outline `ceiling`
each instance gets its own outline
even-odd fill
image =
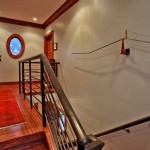
[[[63,4],[68,0],[0,0],[0,17],[8,18],[13,19],[30,22],[33,22],[38,24],[42,24]],[[37,21],[36,22],[32,20],[35,16],[37,19]]]

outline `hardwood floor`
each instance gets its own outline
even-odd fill
[[[47,127],[42,127],[42,119],[40,115],[33,109],[30,109],[30,105],[28,101],[28,100],[23,98],[23,95],[19,94],[18,84],[14,84],[12,85],[0,85],[0,89],[7,89],[7,88],[11,89],[13,94],[15,97],[22,114],[25,120],[25,123],[23,123],[7,127],[4,128],[0,128],[0,143],[4,141],[9,140],[20,137],[44,131],[46,135],[49,146],[51,150],[54,150],[54,144],[51,132],[47,123]]]

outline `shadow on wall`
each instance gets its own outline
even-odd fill
[[[148,54],[150,54],[150,51],[149,47],[144,46],[140,47],[139,45],[135,45],[130,48],[135,49],[133,50],[138,51]]]
[[[118,53],[115,51],[113,52],[112,52],[108,54],[102,56],[96,57],[85,57],[87,58],[83,57],[75,57],[78,59],[82,59],[93,60],[97,60],[105,57],[108,56]]]
[[[145,55],[145,53],[148,54],[150,54],[150,52],[149,47],[142,45],[142,47],[138,46],[140,45],[136,45],[134,46],[130,46],[131,48],[131,56],[120,55],[117,51],[110,52],[106,54],[103,54],[103,56],[95,57],[89,57],[89,54],[87,58],[86,56],[88,55],[82,55],[86,57],[81,57],[81,55],[79,56],[75,58],[78,60],[87,60],[88,62],[92,60],[92,61],[97,60],[104,59],[102,58],[108,59],[108,62],[109,64],[101,66],[98,66],[98,64],[97,64],[97,68],[99,68],[99,72],[94,70],[89,70],[76,66],[73,68],[84,73],[93,74],[91,75],[100,76],[105,76],[110,75],[112,79],[112,86],[113,84],[119,75],[122,71],[128,72],[136,76],[138,76],[145,81],[150,79],[150,72],[147,71],[149,70],[145,70],[144,67],[138,65],[137,61],[135,59],[135,53],[139,51]],[[120,61],[118,60],[117,61],[112,63],[109,58],[106,57],[113,56],[115,54],[116,54],[116,56],[114,59],[119,59],[120,56],[122,56],[124,57],[121,57]],[[130,64],[126,62],[129,61],[130,63]],[[138,54],[139,56],[139,53]],[[83,64],[83,61],[82,62]]]

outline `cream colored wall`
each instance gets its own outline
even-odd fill
[[[149,18],[150,10],[149,8],[150,2],[149,0],[140,1],[142,0],[81,0],[45,30],[45,34],[54,29],[55,39],[54,39],[58,44],[58,50],[54,52],[56,60],[60,61],[64,79],[59,71],[59,79],[65,90],[69,99],[79,118],[88,133],[98,133],[112,128],[149,115],[149,105],[150,73],[150,44],[146,44],[132,41],[125,41],[125,47],[131,49],[131,55],[128,57],[120,54],[121,46],[121,42],[89,55],[73,55],[72,52],[84,52],[93,50],[108,43],[119,39],[124,36],[124,31],[127,29],[134,32],[129,32],[129,37],[139,39],[150,41],[150,22]]]
[[[150,148],[150,130],[149,123],[147,123],[137,126],[135,126],[131,128],[130,129],[131,132],[129,134],[124,131],[123,130],[106,136],[101,137],[101,140],[105,142],[105,146],[104,146],[103,150],[142,150],[149,150]]]
[[[44,46],[43,38],[44,32],[44,30],[40,29],[33,28],[29,27],[25,27],[17,25],[8,24],[4,23],[0,23],[0,53],[2,61],[0,63],[0,82],[11,82],[18,81],[18,61],[26,58],[31,57],[38,54],[43,52]],[[25,44],[25,52],[21,58],[19,59],[12,59],[8,54],[6,48],[6,42],[9,36],[15,33],[21,35],[24,40]]]
[[[146,44],[132,41],[126,41],[125,46],[131,49],[131,55],[127,57],[123,55],[120,55],[121,42],[89,55],[73,55],[72,52],[84,52],[92,50],[116,40],[124,36],[124,31],[127,29],[134,32],[129,32],[129,37],[139,39],[150,41],[150,29],[149,31],[150,22],[149,18],[150,10],[149,8],[150,2],[149,0],[140,1],[142,0],[81,0],[45,30],[45,34],[54,29],[55,40],[58,44],[58,49],[55,53],[55,57],[57,61],[60,61],[59,74],[59,79],[74,109],[87,132],[95,134],[123,124],[150,115],[149,110],[150,68],[150,44]],[[2,57],[2,62],[0,62],[0,82],[7,82],[18,81],[18,60],[33,56],[39,53],[43,52],[43,40],[44,30],[2,23],[0,23],[0,54]],[[150,124],[140,126],[136,130],[135,127],[129,135],[124,131],[100,138],[106,142],[105,150],[150,150]],[[8,37],[15,33],[20,34],[24,39],[26,46],[26,50],[24,54],[21,58],[16,60],[9,57],[6,51],[6,42]]]

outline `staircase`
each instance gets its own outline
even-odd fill
[[[49,150],[49,148],[46,138],[44,131],[36,133],[29,135],[28,135],[18,138],[6,141],[0,143],[0,150]]]

